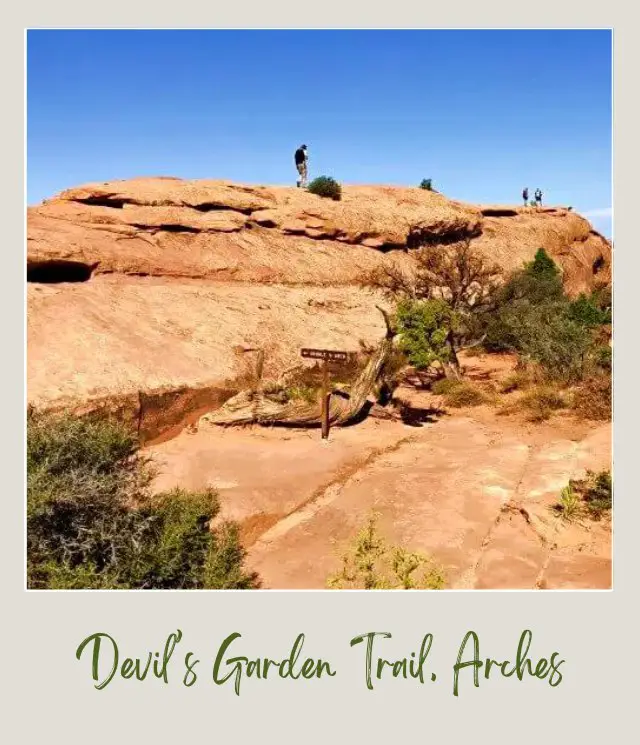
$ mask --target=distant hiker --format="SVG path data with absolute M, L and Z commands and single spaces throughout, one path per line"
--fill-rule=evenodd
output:
M 529 197 L 529 193 L 528 188 L 524 188 L 522 194 L 522 196 L 524 203 L 525 208 L 528 204 Z
M 302 144 L 295 152 L 294 158 L 296 167 L 299 174 L 300 178 L 297 182 L 297 187 L 305 187 L 307 180 L 307 167 L 308 161 L 307 148 L 306 144 Z
M 537 188 L 534 195 L 536 204 L 536 207 L 539 208 L 542 206 L 542 191 L 538 188 Z

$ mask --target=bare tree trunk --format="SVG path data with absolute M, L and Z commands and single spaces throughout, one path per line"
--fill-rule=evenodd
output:
M 449 361 L 443 363 L 446 377 L 458 380 L 461 378 L 461 367 L 455 349 L 453 334 L 454 333 L 450 330 L 447 337 L 447 344 L 449 348 L 449 353 L 450 357 Z
M 284 425 L 306 427 L 320 424 L 320 408 L 318 404 L 309 404 L 305 402 L 292 401 L 284 404 L 270 400 L 259 385 L 257 389 L 243 391 L 230 399 L 218 410 L 204 415 L 203 421 L 219 425 L 238 425 L 254 423 L 266 425 L 280 424 Z M 387 329 L 386 335 L 352 386 L 348 396 L 331 396 L 329 404 L 329 421 L 333 424 L 344 424 L 356 418 L 360 413 L 380 378 L 386 361 L 392 350 L 395 333 L 388 315 L 382 308 L 378 308 L 383 315 Z

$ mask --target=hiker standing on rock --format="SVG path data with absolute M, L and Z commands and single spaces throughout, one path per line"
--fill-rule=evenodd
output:
M 525 208 L 528 205 L 529 193 L 527 186 L 523 189 L 522 196 Z
M 296 167 L 299 174 L 300 178 L 297 182 L 297 187 L 306 187 L 307 179 L 307 165 L 308 163 L 307 148 L 306 144 L 302 144 L 295 152 L 294 158 Z
M 537 188 L 534 195 L 535 200 L 536 204 L 536 207 L 539 208 L 542 206 L 542 191 L 538 188 Z

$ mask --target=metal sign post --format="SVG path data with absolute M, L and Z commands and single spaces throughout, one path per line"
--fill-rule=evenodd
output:
M 329 420 L 330 400 L 328 363 L 331 361 L 344 361 L 348 360 L 350 353 L 342 351 L 315 349 L 303 348 L 300 353 L 303 358 L 323 360 L 322 379 L 321 419 L 322 431 L 322 439 L 327 439 L 329 434 Z

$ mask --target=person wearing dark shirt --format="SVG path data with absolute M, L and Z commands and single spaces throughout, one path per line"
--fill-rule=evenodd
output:
M 536 205 L 539 209 L 542 205 L 542 191 L 538 188 L 537 188 L 534 195 L 535 199 Z
M 522 193 L 522 196 L 524 203 L 525 208 L 528 204 L 529 194 L 528 188 L 524 188 L 524 189 Z
M 297 182 L 297 187 L 305 187 L 307 182 L 307 167 L 308 161 L 307 148 L 306 144 L 302 144 L 295 152 L 294 160 L 298 173 L 300 177 Z

